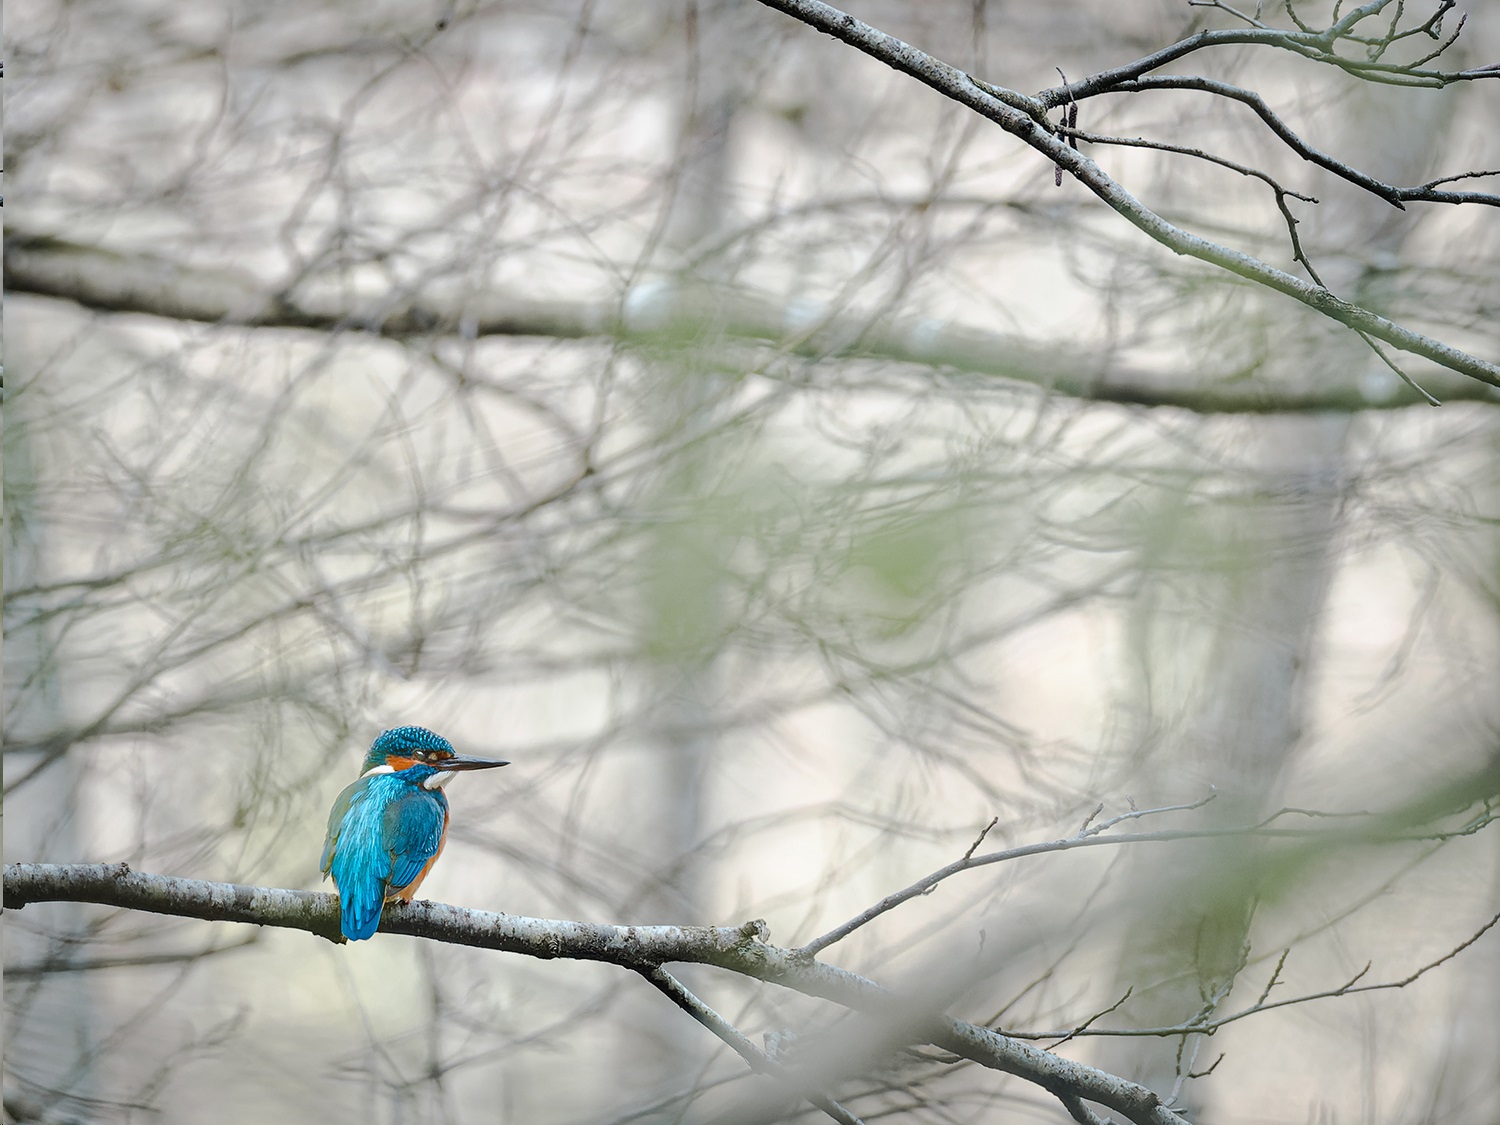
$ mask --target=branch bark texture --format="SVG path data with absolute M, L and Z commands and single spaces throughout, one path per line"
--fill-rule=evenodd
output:
M 985 1066 L 1029 1081 L 1066 1100 L 1082 1099 L 1106 1106 L 1138 1125 L 1180 1125 L 1180 1120 L 1150 1089 L 939 1012 L 925 1010 L 920 1002 L 896 994 L 870 979 L 768 943 L 763 922 L 750 922 L 740 927 L 626 926 L 512 916 L 420 901 L 388 904 L 380 928 L 385 932 L 547 959 L 564 958 L 605 962 L 647 974 L 667 963 L 704 963 L 897 1022 L 910 1042 L 927 1042 Z M 4 866 L 4 891 L 7 910 L 45 901 L 76 901 L 182 917 L 300 929 L 336 942 L 338 933 L 337 897 L 324 893 L 220 883 L 136 872 L 123 864 L 22 864 Z

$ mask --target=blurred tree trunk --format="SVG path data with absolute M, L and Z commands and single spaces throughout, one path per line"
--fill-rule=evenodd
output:
M 82 906 L 72 903 L 47 903 L 42 910 L 8 918 L 4 928 L 7 1022 L 12 1029 L 25 1024 L 26 1035 L 7 1035 L 5 1053 L 4 1121 L 59 1124 L 89 1120 L 82 1107 L 93 1093 L 94 1027 L 89 972 L 48 972 L 33 976 L 14 974 L 14 969 L 75 961 L 88 954 Z M 4 848 L 7 862 L 54 855 L 79 860 L 88 858 L 76 839 L 79 783 L 78 757 L 66 754 L 28 784 L 24 799 L 4 802 Z M 49 649 L 57 641 L 45 624 L 7 624 L 5 631 L 5 731 L 7 739 L 66 729 L 58 665 Z M 5 428 L 5 589 L 27 588 L 47 581 L 44 516 L 36 503 L 37 474 L 30 429 L 11 407 Z M 39 755 L 29 754 L 7 762 L 6 780 L 23 775 L 36 765 Z
M 1212 524 L 1232 528 L 1227 537 L 1207 535 L 1216 559 L 1202 568 L 1210 584 L 1197 592 L 1209 610 L 1207 657 L 1177 752 L 1145 773 L 1157 788 L 1147 799 L 1196 799 L 1212 784 L 1220 794 L 1203 815 L 1216 823 L 1246 823 L 1270 814 L 1280 805 L 1279 790 L 1304 734 L 1308 678 L 1328 592 L 1338 567 L 1342 466 L 1353 415 L 1269 416 L 1239 431 L 1235 457 L 1258 487 L 1228 499 L 1232 511 Z M 1255 907 L 1250 897 L 1214 898 L 1218 908 L 1204 913 L 1198 888 L 1211 886 L 1243 856 L 1243 845 L 1203 847 L 1168 871 L 1156 857 L 1141 856 L 1129 876 L 1131 887 L 1148 888 L 1145 900 L 1165 907 L 1135 915 L 1125 933 L 1118 992 L 1134 987 L 1128 1016 L 1135 1026 L 1171 1026 L 1218 1008 L 1241 966 Z M 1336 184 L 1301 233 L 1324 283 L 1335 292 L 1382 312 L 1389 303 L 1382 283 L 1397 276 L 1410 226 L 1396 209 L 1368 194 L 1342 191 Z M 1332 145 L 1351 162 L 1396 182 L 1421 182 L 1427 175 L 1454 109 L 1450 91 L 1414 100 L 1395 88 L 1363 84 L 1346 101 Z M 1190 1037 L 1180 1054 L 1176 1038 L 1107 1041 L 1097 1054 L 1101 1065 L 1129 1075 L 1165 1095 L 1179 1088 L 1179 1106 L 1195 1121 L 1207 1111 L 1200 1084 L 1182 1081 L 1205 1037 Z M 1396 378 L 1355 335 L 1326 332 L 1303 348 L 1289 346 L 1273 325 L 1264 335 L 1281 349 L 1268 362 L 1297 364 L 1294 376 L 1306 382 L 1351 367 L 1377 379 Z M 1276 318 L 1280 306 L 1253 294 L 1246 299 L 1247 318 Z M 1146 660 L 1176 661 L 1185 648 L 1147 643 Z M 1213 1058 L 1200 1057 L 1196 1069 L 1205 1069 Z
M 656 881 L 628 914 L 645 922 L 713 923 L 709 876 L 696 855 L 703 825 L 707 780 L 717 748 L 718 645 L 723 615 L 719 545 L 704 510 L 713 483 L 701 451 L 687 450 L 665 465 L 644 507 L 657 514 L 644 564 L 644 645 L 651 656 L 647 689 L 654 713 L 644 733 L 653 767 L 639 777 L 641 822 L 655 833 L 643 843 Z M 666 300 L 685 287 L 713 286 L 723 277 L 718 261 L 684 269 L 695 248 L 723 231 L 730 211 L 731 127 L 743 100 L 743 70 L 751 61 L 748 14 L 741 0 L 688 0 L 683 15 L 687 50 L 677 154 L 661 225 L 661 262 L 645 262 L 649 271 L 665 269 L 669 280 L 648 280 L 648 292 L 664 285 Z M 642 997 L 648 1037 L 627 1034 L 618 1057 L 628 1084 L 658 1098 L 695 1085 L 710 1052 L 701 1028 L 653 995 Z M 643 388 L 642 417 L 671 446 L 672 436 L 698 428 L 724 388 L 715 363 L 693 364 L 695 353 L 716 347 L 713 325 L 704 325 L 705 339 L 679 353 L 649 358 L 655 369 Z

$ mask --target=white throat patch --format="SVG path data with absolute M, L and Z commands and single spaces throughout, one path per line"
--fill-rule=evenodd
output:
M 451 771 L 440 771 L 425 779 L 422 783 L 422 787 L 428 790 L 439 790 L 449 782 L 456 775 Z

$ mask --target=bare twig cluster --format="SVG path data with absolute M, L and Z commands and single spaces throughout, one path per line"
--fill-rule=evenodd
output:
M 984 1067 L 1019 1076 L 1056 1096 L 1076 1121 L 1101 1121 L 1085 1102 L 1104 1106 L 1141 1125 L 1177 1125 L 1182 1120 L 1165 1099 L 1143 1086 L 1056 1055 L 1056 1048 L 1081 1037 L 1176 1037 L 1182 1041 L 1271 1010 L 1365 992 L 1404 988 L 1459 955 L 1500 923 L 1500 913 L 1450 950 L 1396 980 L 1363 984 L 1369 964 L 1340 986 L 1271 1001 L 1291 951 L 1283 950 L 1255 1001 L 1228 1015 L 1212 1016 L 1233 985 L 1234 973 L 1193 1020 L 1167 1027 L 1099 1027 L 1100 1022 L 1126 1004 L 1132 990 L 1069 1029 L 1056 1031 L 996 1030 L 949 1016 L 943 990 L 927 996 L 902 995 L 865 976 L 821 962 L 817 955 L 897 905 L 928 893 L 947 878 L 976 867 L 1081 847 L 1176 842 L 1231 836 L 1300 841 L 1307 855 L 1332 843 L 1438 841 L 1474 834 L 1496 819 L 1490 801 L 1449 829 L 1412 825 L 1411 808 L 1383 816 L 1347 814 L 1353 825 L 1331 829 L 1274 827 L 1283 815 L 1327 816 L 1316 811 L 1284 809 L 1259 823 L 1212 829 L 1110 834 L 1119 823 L 1200 809 L 1216 796 L 1212 793 L 1195 802 L 1125 812 L 1095 823 L 1100 805 L 1071 837 L 975 855 L 996 822 L 987 825 L 960 859 L 887 897 L 833 930 L 795 949 L 773 945 L 763 920 L 735 927 L 625 926 L 519 917 L 423 901 L 387 904 L 382 931 L 540 958 L 600 961 L 632 970 L 741 1057 L 753 1072 L 770 1077 L 785 1095 L 806 1100 L 843 1125 L 860 1119 L 827 1091 L 840 1074 L 852 1075 L 893 1049 L 926 1043 Z M 124 864 L 62 865 L 23 863 L 4 867 L 4 894 L 10 910 L 45 901 L 85 902 L 183 917 L 300 929 L 340 943 L 337 897 L 329 894 L 218 883 L 135 872 Z M 832 1002 L 875 1022 L 854 1036 L 861 1048 L 835 1057 L 800 1048 L 786 1058 L 760 1047 L 665 968 L 674 963 L 712 966 Z M 1195 1073 L 1190 1060 L 1179 1068 L 1179 1081 L 1209 1075 L 1217 1064 Z M 1053 1040 L 1045 1051 L 1024 1041 Z
M 1234 11 L 1255 26 L 1243 29 L 1203 31 L 1135 61 L 1030 95 L 972 76 L 820 0 L 760 0 L 766 4 L 839 39 L 984 116 L 1049 159 L 1059 171 L 1066 170 L 1126 220 L 1175 253 L 1193 257 L 1299 301 L 1356 332 L 1372 344 L 1377 339 L 1499 388 L 1500 365 L 1395 323 L 1362 306 L 1340 298 L 1322 284 L 1296 237 L 1296 221 L 1285 205 L 1292 192 L 1267 175 L 1201 150 L 1159 141 L 1098 136 L 1077 129 L 1079 103 L 1107 94 L 1173 89 L 1203 91 L 1248 104 L 1283 142 L 1304 158 L 1402 208 L 1410 201 L 1498 205 L 1500 195 L 1439 189 L 1442 180 L 1410 187 L 1386 184 L 1307 144 L 1256 93 L 1201 76 L 1157 75 L 1152 72 L 1202 50 L 1227 45 L 1256 44 L 1287 51 L 1376 83 L 1433 87 L 1500 77 L 1500 65 L 1457 71 L 1432 70 L 1424 66 L 1452 45 L 1457 29 L 1433 51 L 1407 64 L 1384 61 L 1391 46 L 1417 35 L 1439 37 L 1442 15 L 1452 6 L 1443 0 L 1435 16 L 1413 29 L 1399 26 L 1406 8 L 1392 0 L 1371 0 L 1321 28 L 1273 29 Z M 1157 214 L 1076 148 L 1080 139 L 1106 144 L 1129 144 L 1208 159 L 1267 182 L 1273 189 L 1292 236 L 1295 259 L 1308 269 L 1311 281 L 1303 281 L 1249 254 L 1189 232 Z M 1346 43 L 1366 48 L 1366 59 L 1354 59 L 1338 51 Z M 1388 10 L 1387 26 L 1376 36 L 1362 30 Z M 1384 353 L 1379 353 L 1393 370 L 1434 404 Z M 1047 114 L 1063 108 L 1063 121 L 1054 123 Z

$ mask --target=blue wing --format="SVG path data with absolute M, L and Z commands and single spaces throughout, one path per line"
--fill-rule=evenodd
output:
M 395 773 L 365 777 L 344 790 L 333 805 L 321 868 L 332 876 L 341 896 L 341 930 L 349 940 L 364 940 L 376 932 L 384 903 L 391 889 L 404 887 L 416 878 L 441 845 L 446 816 L 446 800 L 440 792 L 428 791 Z
M 324 848 L 320 862 L 320 868 L 326 880 L 329 874 L 332 861 L 342 831 L 344 819 L 357 792 L 362 791 L 362 782 L 357 782 L 347 787 L 338 795 L 330 812 Z
M 392 859 L 389 889 L 398 890 L 414 882 L 437 853 L 441 845 L 446 824 L 447 802 L 441 791 L 433 791 L 411 786 L 407 791 L 387 806 L 385 814 L 385 835 Z

